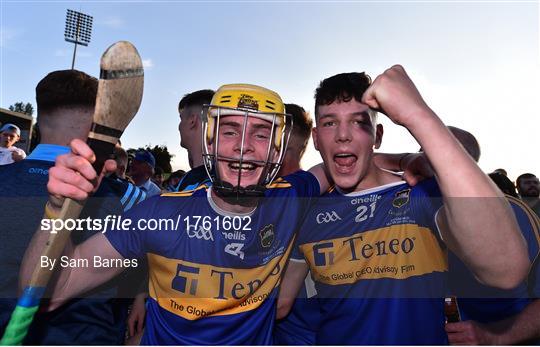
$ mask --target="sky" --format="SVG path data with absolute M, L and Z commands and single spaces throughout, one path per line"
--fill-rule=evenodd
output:
M 145 67 L 145 89 L 140 110 L 123 135 L 122 142 L 126 148 L 150 145 L 166 145 L 175 156 L 172 163 L 174 169 L 188 169 L 187 152 L 179 146 L 177 105 L 184 94 L 199 89 L 216 89 L 225 83 L 245 83 L 258 84 L 277 91 L 285 101 L 300 104 L 313 114 L 313 93 L 320 80 L 341 72 L 364 71 L 374 78 L 395 63 L 403 65 L 428 104 L 446 124 L 464 128 L 476 136 L 483 150 L 479 165 L 486 173 L 501 167 L 508 170 L 511 180 L 526 171 L 540 175 L 539 147 L 540 143 L 540 92 L 539 7 L 537 1 L 336 1 L 136 1 L 0 1 L 0 107 L 6 108 L 18 101 L 35 103 L 35 86 L 49 71 L 71 68 L 73 44 L 64 41 L 66 9 L 71 9 L 93 16 L 92 38 L 88 47 L 78 47 L 75 68 L 99 77 L 99 58 L 107 47 L 119 40 L 130 40 L 138 49 Z M 380 116 L 385 130 L 381 152 L 416 152 L 419 146 L 407 130 Z M 302 163 L 306 169 L 322 160 L 310 144 Z

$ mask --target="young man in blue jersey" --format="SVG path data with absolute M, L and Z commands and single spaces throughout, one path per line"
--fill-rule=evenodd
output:
M 129 211 L 124 217 L 132 220 L 132 229 L 106 231 L 75 247 L 68 247 L 65 255 L 73 259 L 86 259 L 98 256 L 120 265 L 99 269 L 61 268 L 58 280 L 52 289 L 51 306 L 56 308 L 67 298 L 76 296 L 119 274 L 123 269 L 121 264 L 133 258 L 147 257 L 149 264 L 149 295 L 146 325 L 141 344 L 269 344 L 272 340 L 272 329 L 275 318 L 277 290 L 281 275 L 294 244 L 294 235 L 309 207 L 310 198 L 319 194 L 328 184 L 320 183 L 312 174 L 301 171 L 272 182 L 280 167 L 292 124 L 279 95 L 267 89 L 251 85 L 226 85 L 219 89 L 204 114 L 204 162 L 212 182 L 212 187 L 202 186 L 194 191 L 167 194 L 148 200 Z M 92 151 L 81 141 L 72 141 L 72 154 L 58 158 L 56 167 L 51 169 L 49 187 L 52 194 L 83 200 L 94 188 L 93 182 L 97 177 L 90 163 L 94 160 Z M 32 265 L 36 264 L 40 247 L 46 240 L 46 234 L 38 232 L 32 240 L 21 274 L 23 283 L 30 277 Z M 177 220 L 177 226 L 150 231 L 139 222 L 151 220 Z M 324 175 L 319 167 L 318 177 L 324 183 Z M 106 162 L 108 170 L 114 169 L 113 162 Z M 58 207 L 49 205 L 52 214 Z
M 336 187 L 319 200 L 312 208 L 298 237 L 298 253 L 293 255 L 283 282 L 278 307 L 278 317 L 286 314 L 309 267 L 314 277 L 323 316 L 317 336 L 317 344 L 443 344 L 447 342 L 444 327 L 443 302 L 447 265 L 444 244 L 464 261 L 480 281 L 497 287 L 508 288 L 515 286 L 524 278 L 530 264 L 525 251 L 525 244 L 508 204 L 502 194 L 480 170 L 433 111 L 427 106 L 402 66 L 395 66 L 387 70 L 372 83 L 366 74 L 354 73 L 339 74 L 322 81 L 316 93 L 316 127 L 313 131 L 314 142 Z M 432 166 L 438 181 L 426 180 L 412 188 L 393 174 L 380 169 L 373 163 L 373 150 L 381 144 L 382 127 L 376 124 L 376 113 L 372 110 L 380 110 L 394 122 L 407 128 L 420 144 Z

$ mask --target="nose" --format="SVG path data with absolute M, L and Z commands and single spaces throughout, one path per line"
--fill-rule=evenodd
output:
M 237 138 L 234 144 L 234 148 L 235 152 L 244 155 L 242 154 L 250 153 L 254 152 L 253 142 L 250 137 L 246 134 L 245 135 L 239 136 Z
M 343 142 L 350 142 L 352 139 L 351 133 L 349 125 L 343 122 L 338 125 L 336 136 L 336 142 L 340 143 Z

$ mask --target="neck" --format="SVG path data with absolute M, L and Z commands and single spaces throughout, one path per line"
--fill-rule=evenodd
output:
M 372 161 L 367 172 L 357 186 L 352 190 L 347 193 L 361 191 L 377 187 L 402 180 L 401 177 L 386 171 L 378 168 Z
M 288 162 L 288 161 L 283 163 L 278 173 L 277 177 L 282 177 L 293 173 L 297 171 L 301 170 L 301 168 L 298 161 Z
M 48 134 L 44 132 L 41 132 L 41 135 L 40 144 L 48 144 L 64 146 L 69 146 L 71 141 L 76 138 L 86 141 L 87 137 L 88 134 L 82 134 L 82 133 L 69 136 L 70 137 L 63 136 L 60 131 L 56 134 Z
M 203 165 L 202 148 L 199 142 L 199 144 L 194 143 L 191 147 L 191 148 L 187 149 L 188 153 L 188 157 L 190 168 L 192 169 L 199 166 Z
M 522 199 L 528 206 L 532 208 L 538 203 L 540 203 L 540 197 L 522 197 Z
M 216 205 L 221 209 L 227 212 L 238 214 L 247 214 L 251 212 L 256 208 L 257 204 L 255 201 L 253 204 L 246 206 L 232 203 L 223 198 L 212 189 L 211 190 L 211 198 Z
M 141 186 L 145 184 L 148 180 L 149 178 L 142 177 L 138 177 L 136 178 L 132 177 L 132 178 L 134 182 L 137 186 Z

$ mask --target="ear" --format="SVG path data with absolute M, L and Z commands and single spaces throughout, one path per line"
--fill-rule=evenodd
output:
M 188 120 L 189 128 L 192 129 L 196 129 L 200 121 L 199 117 L 195 114 L 190 114 L 189 117 L 189 122 Z
M 384 131 L 382 124 L 377 124 L 376 129 L 375 138 L 374 149 L 378 149 L 380 146 L 382 142 L 382 139 Z
M 312 129 L 312 133 L 313 143 L 316 150 L 319 151 L 318 140 L 318 129 L 317 127 L 313 127 Z

